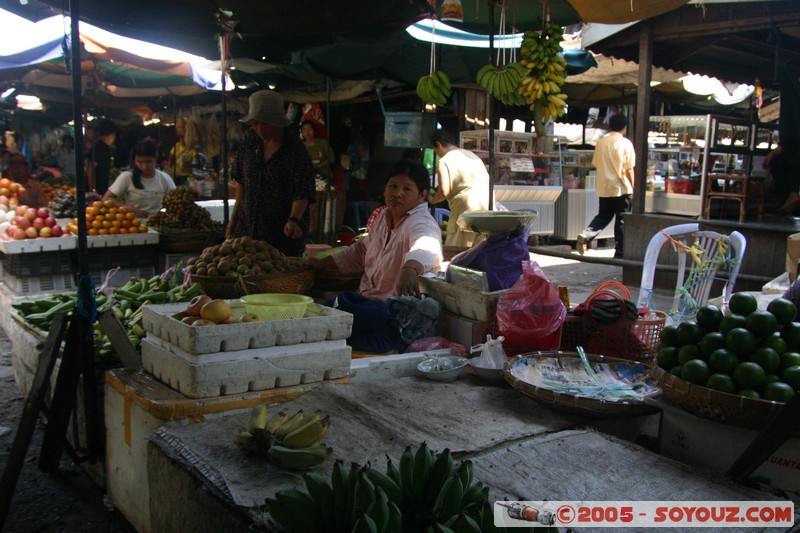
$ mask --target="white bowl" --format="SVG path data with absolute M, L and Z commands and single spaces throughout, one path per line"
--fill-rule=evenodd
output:
M 468 362 L 477 376 L 484 381 L 495 382 L 499 382 L 504 381 L 504 373 L 503 368 L 490 368 L 478 366 L 481 357 L 475 357 L 468 360 Z
M 438 360 L 449 360 L 453 367 L 445 370 L 435 370 L 431 369 L 430 359 L 426 359 L 417 364 L 417 368 L 418 372 L 428 379 L 441 382 L 447 382 L 455 380 L 463 371 L 467 363 L 467 359 L 459 356 L 439 356 Z

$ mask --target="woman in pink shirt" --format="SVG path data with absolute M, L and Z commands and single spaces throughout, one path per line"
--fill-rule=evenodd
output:
M 427 201 L 430 177 L 424 165 L 401 159 L 392 167 L 384 192 L 384 198 L 387 209 L 383 210 L 375 221 L 366 237 L 357 241 L 345 250 L 322 259 L 309 259 L 310 263 L 317 267 L 336 267 L 343 272 L 364 272 L 358 291 L 363 296 L 384 300 L 391 294 L 419 295 L 418 276 L 429 271 L 437 271 L 442 260 L 441 231 L 429 211 Z

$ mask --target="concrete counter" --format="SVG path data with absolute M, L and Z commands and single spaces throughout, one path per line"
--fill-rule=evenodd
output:
M 292 412 L 301 408 L 309 412 L 320 407 L 334 421 L 325 442 L 334 449 L 333 457 L 314 470 L 329 476 L 334 459 L 384 467 L 387 454 L 397 461 L 406 445 L 417 446 L 424 441 L 434 450 L 452 449 L 457 459 L 472 458 L 477 478 L 490 488 L 490 501 L 507 499 L 554 500 L 760 500 L 777 499 L 770 495 L 699 474 L 697 469 L 669 460 L 630 443 L 593 431 L 585 419 L 549 409 L 505 385 L 489 386 L 463 373 L 457 381 L 445 384 L 409 377 L 374 382 L 323 385 L 282 406 Z M 248 415 L 240 413 L 187 427 L 161 427 L 150 436 L 148 448 L 148 471 L 150 479 L 152 531 L 197 530 L 232 531 L 245 527 L 264 528 L 267 522 L 261 507 L 265 499 L 281 489 L 303 486 L 301 476 L 240 453 L 231 440 L 233 429 L 247 425 Z

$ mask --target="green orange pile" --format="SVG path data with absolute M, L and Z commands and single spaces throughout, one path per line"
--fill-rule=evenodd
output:
M 725 316 L 717 306 L 709 305 L 699 308 L 695 321 L 664 327 L 660 335 L 661 342 L 657 359 L 658 366 L 687 381 L 719 391 L 749 397 L 784 402 L 791 398 L 800 387 L 800 322 L 795 322 L 797 311 L 795 303 L 783 298 L 778 298 L 770 302 L 766 310 L 759 310 L 754 294 L 742 292 L 733 294 L 729 303 L 730 314 Z

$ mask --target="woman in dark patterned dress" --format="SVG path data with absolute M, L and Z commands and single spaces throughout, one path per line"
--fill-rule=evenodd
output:
M 251 94 L 249 102 L 249 114 L 240 120 L 250 124 L 251 128 L 243 135 L 232 166 L 232 177 L 239 183 L 236 194 L 236 201 L 227 230 L 227 237 L 249 236 L 255 239 L 265 241 L 287 255 L 300 256 L 303 252 L 308 229 L 309 219 L 308 204 L 315 202 L 315 184 L 313 166 L 307 150 L 299 136 L 291 134 L 287 128 L 290 122 L 285 113 L 282 97 L 276 92 L 265 90 Z

